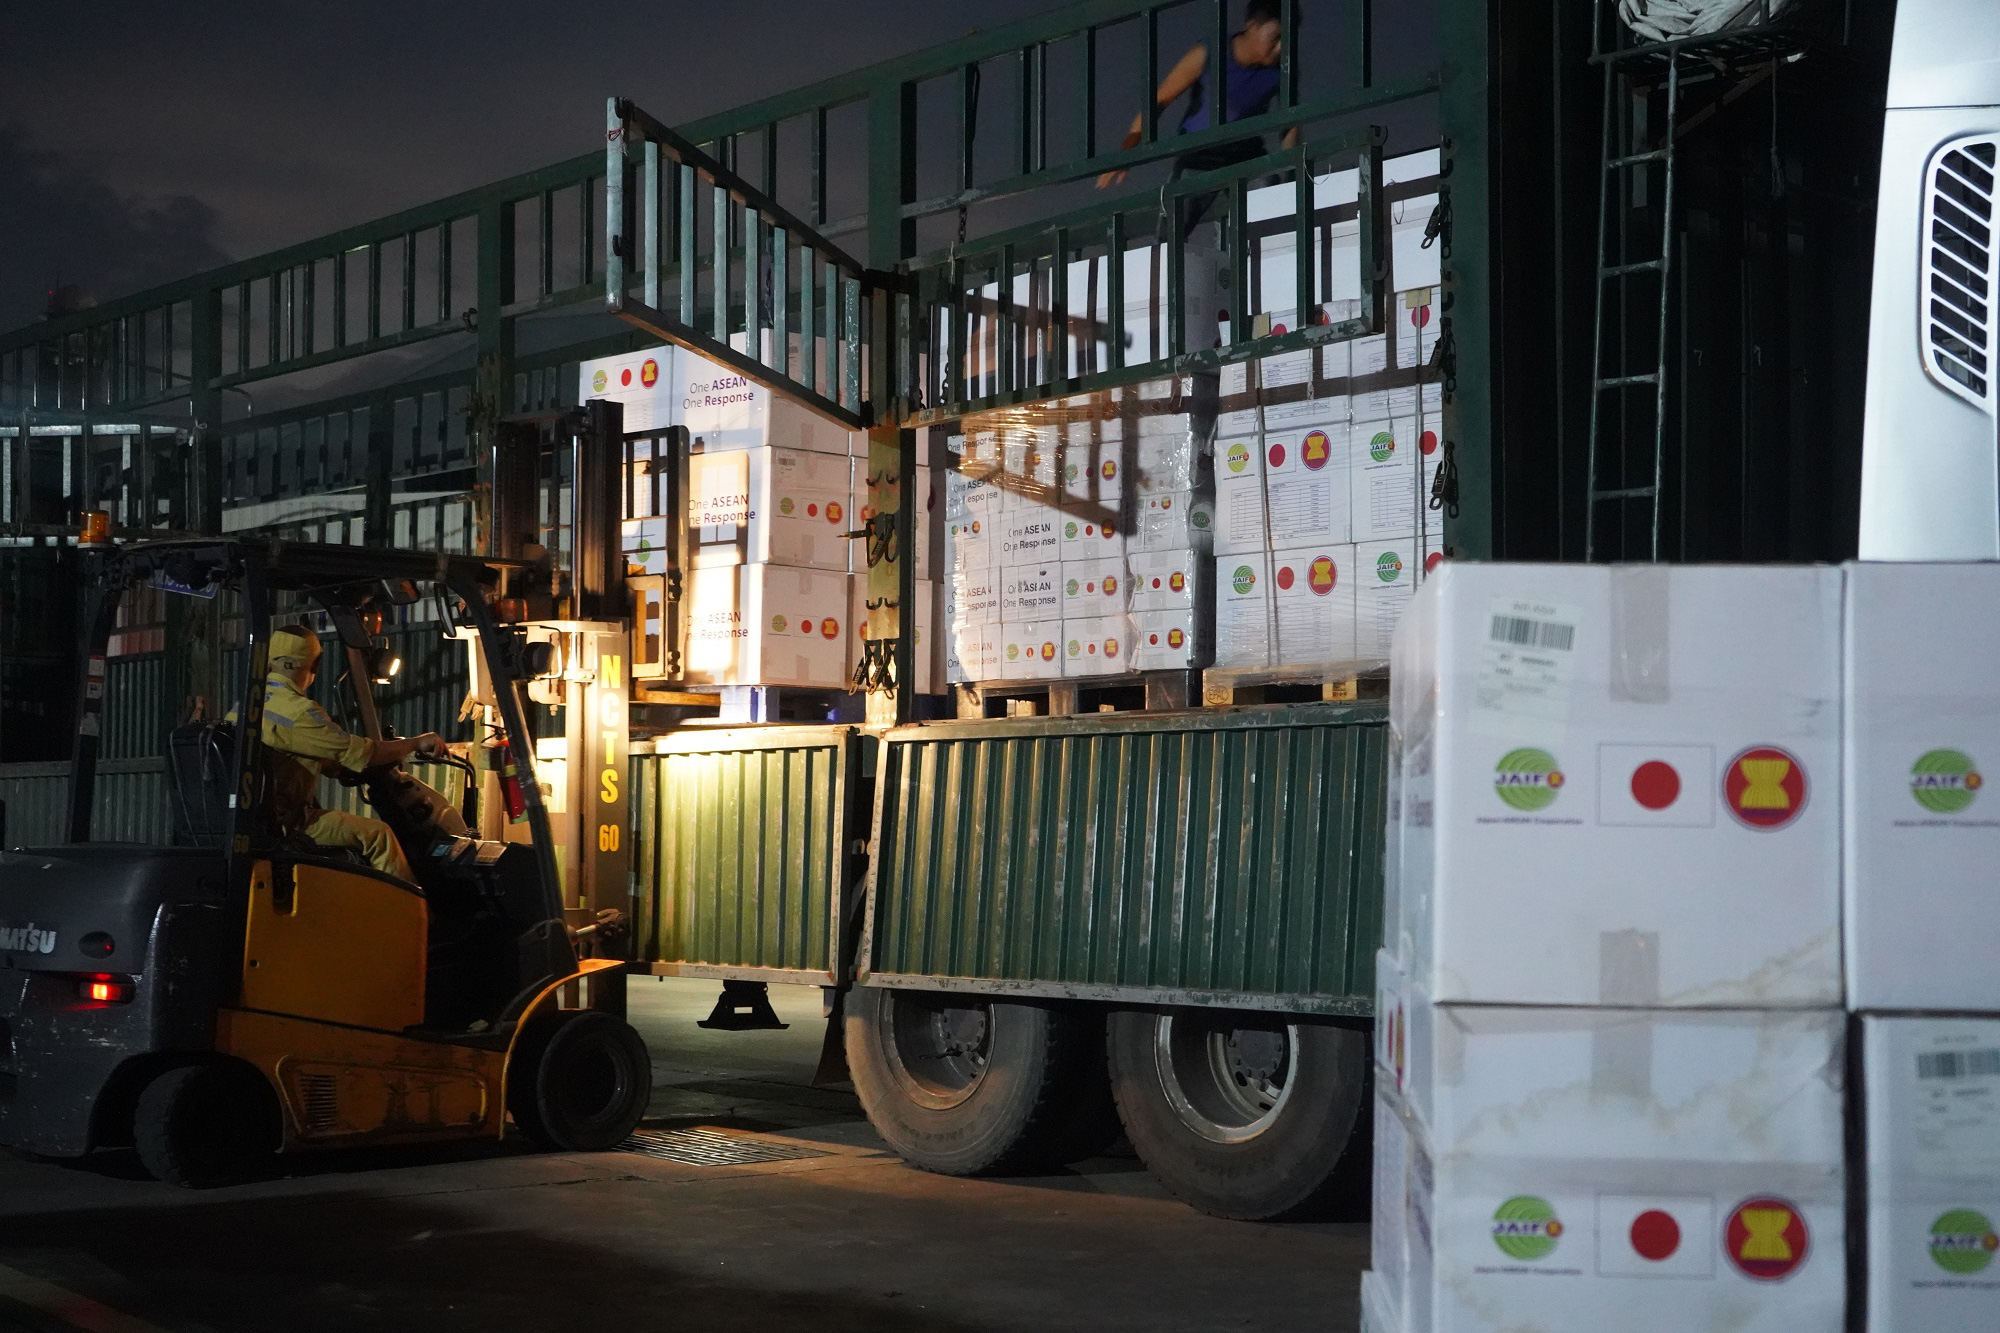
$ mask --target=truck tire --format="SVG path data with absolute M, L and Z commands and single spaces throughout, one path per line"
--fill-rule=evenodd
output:
M 1114 1012 L 1107 1028 L 1112 1090 L 1128 1136 L 1141 1159 L 1173 1193 L 1202 1212 L 1237 1220 L 1285 1220 L 1324 1215 L 1365 1177 L 1337 1169 L 1353 1143 L 1368 1092 L 1369 1041 L 1362 1031 L 1330 1025 L 1196 1010 Z
M 208 1188 L 250 1180 L 279 1145 L 276 1099 L 260 1074 L 244 1065 L 211 1063 L 174 1068 L 154 1079 L 138 1097 L 133 1120 L 134 1141 L 142 1166 L 159 1181 L 188 1188 Z
M 911 1164 L 936 1173 L 955 1176 L 1018 1174 L 1055 1168 L 1064 1154 L 1088 1146 L 1089 1129 L 1074 1116 L 1090 1046 L 1087 1020 L 1060 1008 L 897 989 L 858 987 L 845 1000 L 845 1044 L 852 1080 L 869 1120 L 890 1147 Z
M 641 1038 L 628 1023 L 606 1012 L 581 1011 L 539 1020 L 520 1038 L 510 1062 L 508 1104 L 517 1124 L 533 1142 L 550 1149 L 575 1152 L 607 1151 L 626 1141 L 645 1115 L 652 1092 L 651 1058 Z

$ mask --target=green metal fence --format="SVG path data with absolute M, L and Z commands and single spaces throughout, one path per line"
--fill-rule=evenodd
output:
M 899 729 L 885 735 L 861 983 L 870 985 L 1352 1014 L 1372 1012 L 1373 954 L 1379 944 L 1386 770 L 1386 716 L 1380 706 L 1359 704 L 938 724 Z
M 860 837 L 855 796 L 861 736 L 855 728 L 782 726 L 684 733 L 656 743 L 655 753 L 634 753 L 631 761 L 638 956 L 662 975 L 718 975 L 831 985 L 838 979 L 843 920 L 855 880 L 854 846 Z
M 96 841 L 166 844 L 171 836 L 171 812 L 163 758 L 109 759 L 99 763 L 93 806 L 93 834 Z M 0 803 L 4 803 L 6 819 L 4 844 L 9 847 L 48 846 L 63 843 L 69 766 L 65 763 L 0 765 Z

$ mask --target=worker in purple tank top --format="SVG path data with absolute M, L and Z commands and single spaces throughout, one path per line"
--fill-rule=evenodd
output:
M 1279 61 L 1285 37 L 1279 0 L 1247 0 L 1242 28 L 1230 38 L 1224 61 L 1224 124 L 1240 121 L 1267 112 L 1279 89 Z M 1189 98 L 1178 128 L 1183 135 L 1211 129 L 1213 97 L 1205 84 L 1210 54 L 1205 45 L 1195 45 L 1172 67 L 1157 89 L 1153 113 L 1156 117 L 1185 94 Z M 1174 175 L 1211 170 L 1264 155 L 1262 136 L 1252 136 L 1203 148 L 1176 158 Z M 1142 139 L 1143 117 L 1136 115 L 1123 147 L 1135 147 Z M 1098 180 L 1099 189 L 1122 183 L 1128 174 L 1122 169 L 1104 173 Z M 1283 135 L 1283 147 L 1295 146 L 1299 132 L 1295 126 Z M 1183 220 L 1189 230 L 1203 219 L 1197 215 Z

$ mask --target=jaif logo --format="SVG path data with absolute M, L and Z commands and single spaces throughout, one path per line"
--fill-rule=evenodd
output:
M 1805 770 L 1794 754 L 1774 746 L 1754 746 L 1739 753 L 1727 767 L 1723 787 L 1725 801 L 1735 818 L 1746 827 L 1761 831 L 1777 830 L 1793 823 L 1805 808 L 1809 793 Z
M 1301 459 L 1306 469 L 1316 471 L 1324 468 L 1331 459 L 1331 448 L 1330 439 L 1324 431 L 1314 430 L 1307 434 L 1301 443 Z
M 592 379 L 592 387 L 594 392 L 602 393 L 606 389 L 608 382 L 608 376 L 605 369 L 599 368 L 594 373 Z
M 1225 453 L 1225 467 L 1233 474 L 1240 474 L 1247 469 L 1251 456 L 1248 444 L 1240 441 L 1230 443 Z
M 54 952 L 57 941 L 57 933 L 52 930 L 39 929 L 32 922 L 26 925 L 14 927 L 0 925 L 0 951 L 48 955 Z
M 1551 1205 L 1544 1198 L 1523 1195 L 1509 1198 L 1500 1205 L 1494 1215 L 1492 1229 L 1494 1242 L 1504 1255 L 1517 1260 L 1530 1261 L 1546 1258 L 1555 1249 L 1565 1229 Z
M 1378 558 L 1376 565 L 1377 578 L 1384 583 L 1393 583 L 1399 578 L 1403 568 L 1403 562 L 1395 551 L 1385 551 Z
M 1970 806 L 1983 781 L 1971 757 L 1955 749 L 1935 749 L 1922 754 L 1912 766 L 1910 786 L 1913 798 L 1924 810 L 1940 814 L 1958 813 Z
M 1502 801 L 1513 809 L 1528 812 L 1543 810 L 1553 803 L 1566 780 L 1555 756 L 1540 748 L 1524 747 L 1511 750 L 1500 758 L 1495 771 L 1495 790 Z
M 1731 1213 L 1723 1233 L 1724 1250 L 1731 1263 L 1745 1276 L 1757 1281 L 1777 1281 L 1788 1277 L 1806 1261 L 1810 1244 L 1808 1229 L 1798 1209 L 1787 1201 L 1772 1197 L 1758 1197 L 1745 1200 Z
M 1252 567 L 1246 564 L 1237 567 L 1232 573 L 1231 586 L 1238 595 L 1248 595 L 1254 590 L 1257 580 L 1256 574 Z
M 1369 447 L 1370 458 L 1378 463 L 1388 462 L 1393 458 L 1397 446 L 1393 434 L 1388 431 L 1377 431 L 1372 436 Z
M 1931 1225 L 1928 1244 L 1931 1259 L 1943 1271 L 1956 1275 L 1972 1275 L 1985 1271 L 1992 1263 L 1996 1250 L 2000 1250 L 2000 1238 L 1986 1215 L 1974 1209 L 1957 1208 L 1944 1212 Z

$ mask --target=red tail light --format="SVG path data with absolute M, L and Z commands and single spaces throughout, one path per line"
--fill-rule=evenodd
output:
M 132 997 L 132 987 L 128 984 L 105 977 L 92 977 L 81 982 L 79 988 L 83 998 L 94 1003 L 119 1004 L 129 1002 Z

